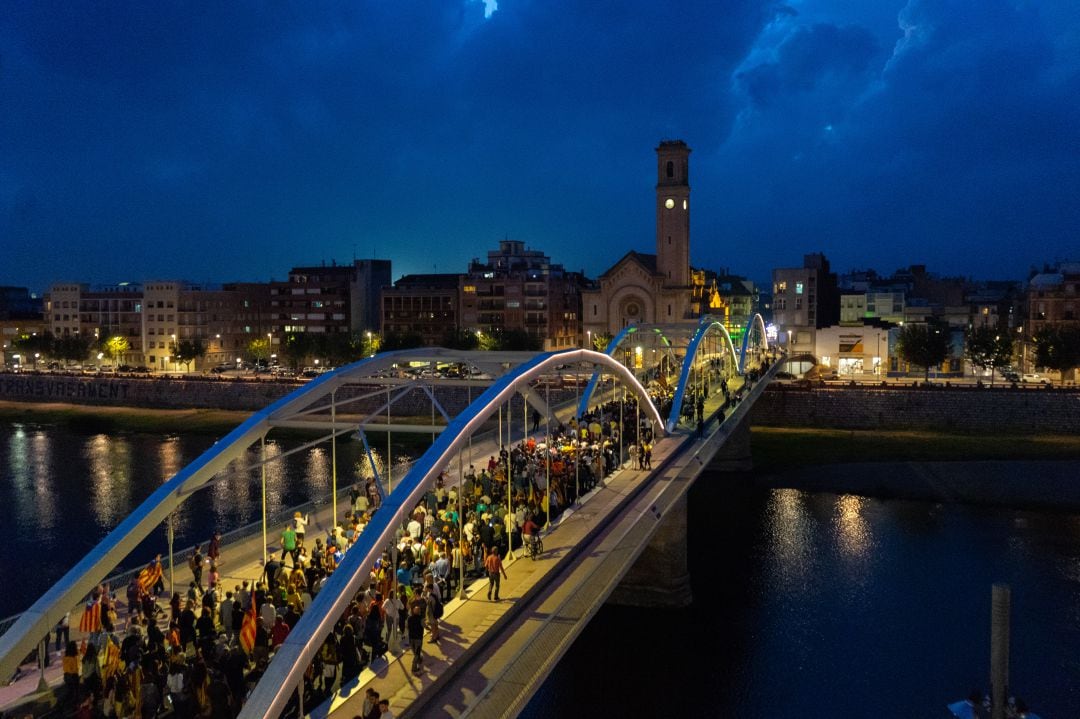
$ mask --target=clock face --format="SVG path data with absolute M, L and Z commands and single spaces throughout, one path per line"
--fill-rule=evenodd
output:
M 675 205 L 675 201 L 671 198 L 667 198 L 665 201 L 665 207 L 668 209 L 673 209 Z

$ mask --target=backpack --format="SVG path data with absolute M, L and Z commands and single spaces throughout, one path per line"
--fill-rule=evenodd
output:
M 432 610 L 432 614 L 437 620 L 443 617 L 443 603 L 436 594 L 432 593 L 431 596 Z

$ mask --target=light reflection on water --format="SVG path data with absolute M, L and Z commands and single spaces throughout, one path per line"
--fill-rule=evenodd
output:
M 814 717 L 942 717 L 945 705 L 988 683 L 991 584 L 1002 581 L 1012 586 L 1011 688 L 1042 716 L 1080 716 L 1080 539 L 1076 514 L 919 502 L 755 487 L 752 475 L 711 477 L 706 473 L 690 491 L 688 549 L 694 605 L 682 611 L 603 606 L 521 715 L 523 719 L 568 715 L 765 717 L 776 719 Z M 647 691 L 597 691 L 598 687 L 649 687 Z
M 215 442 L 211 436 L 82 433 L 74 429 L 13 424 L 0 427 L 0 526 L 18 529 L 0 547 L 0 577 L 25 576 L 24 580 L 0 594 L 0 618 L 22 610 L 45 591 L 147 497 Z M 260 520 L 262 475 L 259 443 L 230 465 L 231 474 L 192 496 L 177 512 L 176 547 L 206 542 L 214 530 L 224 532 Z M 300 441 L 267 440 L 266 491 L 268 516 L 312 499 L 327 497 L 333 481 L 329 443 L 286 455 L 288 448 L 301 445 Z M 360 442 L 337 439 L 337 483 L 341 490 L 356 481 L 362 453 Z M 165 527 L 153 530 L 122 565 L 135 567 L 166 547 Z M 34 557 L 35 572 L 27 574 L 21 566 L 26 557 Z M 409 460 L 395 442 L 394 464 Z M 384 453 L 373 447 L 377 465 L 382 466 Z

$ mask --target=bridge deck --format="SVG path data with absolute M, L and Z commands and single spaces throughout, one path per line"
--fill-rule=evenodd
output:
M 524 692 L 549 673 L 577 634 L 572 625 L 585 625 L 629 565 L 625 560 L 605 564 L 599 560 L 611 554 L 611 547 L 593 553 L 594 530 L 599 519 L 627 505 L 628 497 L 651 473 L 624 468 L 607 478 L 574 509 L 566 511 L 545 539 L 545 555 L 537 561 L 521 558 L 506 563 L 509 577 L 502 583 L 502 602 L 486 601 L 487 579 L 466 582 L 466 598 L 449 601 L 442 623 L 442 637 L 438 644 L 424 640 L 424 676 L 417 678 L 410 674 L 411 653 L 405 648 L 388 662 L 378 661 L 329 703 L 319 707 L 304 707 L 313 717 L 358 715 L 365 688 L 371 686 L 390 699 L 395 716 L 415 716 L 419 707 L 441 706 L 441 712 L 456 717 L 469 710 L 471 716 L 503 716 L 511 705 L 520 709 L 531 695 Z M 223 587 L 230 588 L 244 580 L 254 581 L 262 574 L 262 537 L 256 536 L 225 547 L 219 564 Z M 0 711 L 8 712 L 31 701 L 40 680 L 35 666 L 23 666 L 18 681 L 0 688 Z M 686 441 L 685 433 L 657 443 L 653 456 L 654 473 L 660 472 L 668 456 Z M 591 573 L 589 581 L 559 579 L 561 560 L 571 553 L 589 554 L 589 558 L 566 571 Z M 311 514 L 310 536 L 321 536 L 329 525 L 331 513 L 329 499 L 321 509 Z M 44 678 L 51 687 L 62 684 L 59 656 L 54 654 Z M 187 567 L 176 567 L 176 588 L 186 588 L 191 576 Z M 482 457 L 493 452 L 495 443 L 477 442 L 473 456 Z M 279 528 L 271 528 L 268 535 L 271 553 L 277 545 Z M 715 394 L 705 406 L 710 415 L 721 401 Z M 115 587 L 124 618 L 123 587 Z M 544 652 L 523 652 L 524 647 L 544 646 Z M 72 637 L 77 638 L 78 613 L 74 613 Z M 733 392 L 741 383 L 741 377 L 731 382 Z M 597 591 L 591 596 L 581 588 L 592 587 Z M 422 692 L 426 698 L 418 705 L 415 700 Z M 456 665 L 465 669 L 461 673 L 450 669 Z M 529 602 L 529 612 L 520 611 Z

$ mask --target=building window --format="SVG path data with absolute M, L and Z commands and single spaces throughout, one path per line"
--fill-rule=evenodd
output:
M 796 294 L 803 294 L 803 291 L 804 287 L 803 283 L 799 282 L 800 283 L 796 283 Z
M 672 161 L 668 161 L 666 165 L 666 174 L 667 178 L 673 178 L 674 174 L 674 164 Z

